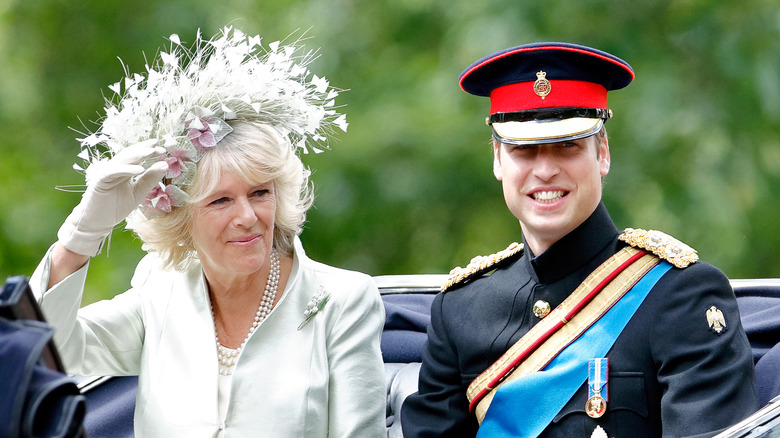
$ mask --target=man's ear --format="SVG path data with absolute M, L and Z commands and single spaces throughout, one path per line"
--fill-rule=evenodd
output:
M 502 147 L 501 143 L 500 143 L 494 139 L 492 143 L 493 143 L 493 152 L 494 156 L 493 165 L 493 173 L 497 180 L 502 181 L 501 155 L 501 151 Z
M 606 176 L 609 173 L 611 161 L 607 137 L 605 135 L 598 146 L 599 150 L 599 161 L 600 173 L 602 177 Z

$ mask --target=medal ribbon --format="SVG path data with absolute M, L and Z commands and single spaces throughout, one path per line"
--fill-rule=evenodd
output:
M 608 402 L 608 358 L 594 358 L 589 360 L 588 373 L 588 378 L 589 398 L 598 395 Z

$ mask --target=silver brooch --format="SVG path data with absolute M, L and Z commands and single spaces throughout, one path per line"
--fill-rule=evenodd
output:
M 307 305 L 306 309 L 303 314 L 304 316 L 304 321 L 299 325 L 297 330 L 301 330 L 325 305 L 329 301 L 330 293 L 326 291 L 322 285 L 320 285 L 318 291 L 310 300 Z

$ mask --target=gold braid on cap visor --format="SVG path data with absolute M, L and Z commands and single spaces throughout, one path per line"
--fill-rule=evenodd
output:
M 505 113 L 497 113 L 490 115 L 485 122 L 492 127 L 494 138 L 503 143 L 519 145 L 528 145 L 573 140 L 588 137 L 598 132 L 602 127 L 604 122 L 612 116 L 611 110 L 599 108 L 551 108 Z
M 485 122 L 489 125 L 496 123 L 515 122 L 538 121 L 553 119 L 585 118 L 606 120 L 612 117 L 612 111 L 608 109 L 598 108 L 550 108 L 548 109 L 531 110 L 503 113 L 503 112 L 491 114 Z

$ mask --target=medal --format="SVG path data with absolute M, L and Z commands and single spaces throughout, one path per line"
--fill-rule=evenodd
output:
M 589 397 L 586 403 L 585 408 L 587 415 L 592 418 L 600 418 L 606 411 L 608 396 L 607 384 L 608 380 L 608 358 L 595 358 L 589 360 L 588 371 L 588 387 Z
M 600 395 L 596 395 L 589 398 L 586 403 L 586 412 L 590 418 L 599 418 L 605 413 L 606 409 L 606 401 Z

